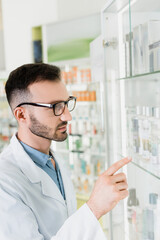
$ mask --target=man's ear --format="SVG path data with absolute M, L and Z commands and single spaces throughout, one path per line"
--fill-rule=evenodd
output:
M 26 122 L 26 109 L 22 107 L 17 107 L 13 112 L 13 113 L 15 117 L 19 123 L 23 123 Z

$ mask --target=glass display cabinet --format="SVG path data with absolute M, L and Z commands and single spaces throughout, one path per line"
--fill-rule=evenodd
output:
M 160 30 L 160 1 L 156 0 L 135 0 L 131 1 L 127 0 L 108 0 L 101 12 L 103 42 L 104 48 L 104 74 L 106 121 L 106 127 L 108 134 L 107 140 L 108 158 L 110 164 L 126 156 L 132 157 L 132 162 L 122 170 L 127 174 L 129 186 L 129 195 L 127 199 L 121 202 L 110 214 L 110 228 L 109 239 L 136 240 L 160 240 Z

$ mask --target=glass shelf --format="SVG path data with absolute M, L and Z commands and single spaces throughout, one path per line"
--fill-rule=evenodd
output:
M 146 166 L 143 165 L 136 162 L 136 160 L 132 160 L 131 163 L 132 164 L 137 167 L 144 171 L 150 175 L 160 180 L 160 169 L 158 170 L 150 164 L 146 164 Z M 125 158 L 125 157 L 118 153 L 118 154 L 121 158 Z
M 143 78 L 145 77 L 145 80 L 149 80 L 152 79 L 150 78 L 154 76 L 155 77 L 160 77 L 160 71 L 154 71 L 156 72 L 152 72 L 140 74 L 127 77 L 116 79 L 119 80 L 126 80 L 136 78 L 140 78 L 138 79 Z
M 84 153 L 86 151 L 82 150 L 70 150 L 70 152 L 75 153 Z
M 157 172 L 156 174 L 154 168 L 152 169 L 148 169 L 140 165 L 134 161 L 131 162 L 131 163 L 144 171 L 156 178 L 160 180 L 160 169 L 159 171 L 159 175 Z
M 84 150 L 85 151 L 81 150 L 68 150 L 70 149 L 67 150 L 63 149 L 65 150 L 59 149 L 57 149 L 56 152 L 61 153 L 67 154 L 72 153 L 83 153 L 86 151 Z M 106 153 L 104 152 L 92 152 L 94 151 L 90 152 L 90 155 L 95 156 L 106 157 Z
M 81 134 L 75 133 L 73 133 L 71 134 L 68 135 L 72 137 L 78 136 L 76 137 L 83 137 L 83 135 Z

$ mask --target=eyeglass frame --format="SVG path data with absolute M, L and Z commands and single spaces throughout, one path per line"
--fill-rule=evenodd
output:
M 30 105 L 40 107 L 44 107 L 48 108 L 53 109 L 53 112 L 55 116 L 59 116 L 63 114 L 65 110 L 65 108 L 66 104 L 68 108 L 68 103 L 69 101 L 74 99 L 75 101 L 75 103 L 73 109 L 70 111 L 69 112 L 73 111 L 76 105 L 76 100 L 77 98 L 73 96 L 69 96 L 68 100 L 66 101 L 60 101 L 53 104 L 39 103 L 25 102 L 21 103 L 18 105 L 17 105 L 15 109 L 23 105 Z M 55 106 L 60 103 L 64 103 L 64 108 L 61 114 L 57 115 L 55 113 Z

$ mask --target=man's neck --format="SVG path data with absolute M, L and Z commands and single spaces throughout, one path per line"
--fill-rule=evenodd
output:
M 30 132 L 31 133 L 25 133 L 19 129 L 17 134 L 17 138 L 24 143 L 33 148 L 39 151 L 49 155 L 49 151 L 51 143 L 51 140 L 50 140 L 37 136 Z

